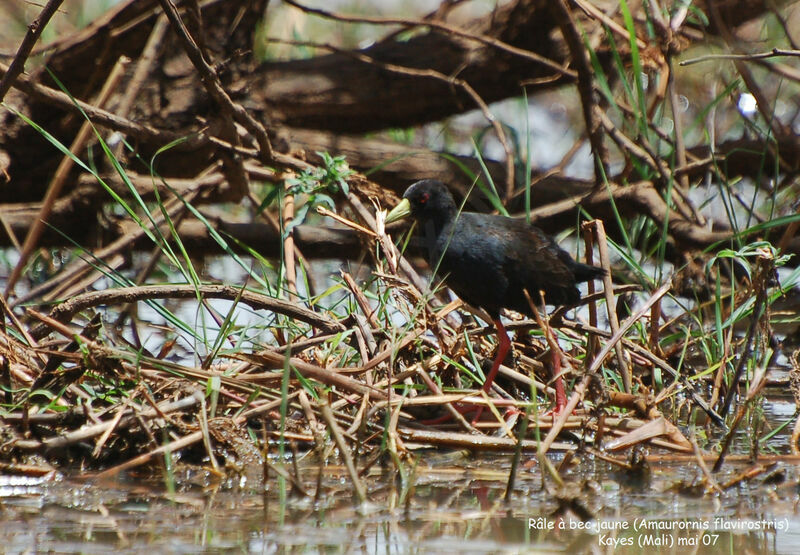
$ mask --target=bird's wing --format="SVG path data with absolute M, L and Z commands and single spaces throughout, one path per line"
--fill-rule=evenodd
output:
M 508 287 L 508 279 L 504 272 L 505 256 L 502 236 L 491 232 L 491 227 L 484 218 L 473 218 L 471 213 L 463 213 L 455 225 L 443 239 L 447 242 L 445 251 L 440 268 L 440 275 L 446 276 L 446 282 L 462 299 L 475 306 L 480 306 L 495 314 L 503 305 L 504 297 Z
M 546 234 L 523 220 L 506 220 L 507 224 L 503 226 L 489 226 L 486 232 L 497 236 L 496 244 L 501 237 L 505 237 L 503 255 L 504 271 L 509 278 L 509 291 L 508 306 L 516 306 L 518 310 L 524 310 L 528 303 L 521 297 L 521 289 L 527 289 L 532 298 L 538 302 L 540 290 L 544 290 L 548 304 L 568 304 L 576 301 L 578 293 L 575 287 L 575 278 L 571 266 L 571 257 Z
M 569 261 L 569 255 L 562 249 L 547 235 L 536 227 L 520 219 L 507 219 L 508 225 L 503 227 L 491 226 L 486 230 L 488 234 L 497 236 L 497 243 L 501 241 L 505 247 L 504 252 L 505 262 L 516 267 L 518 275 L 540 275 L 543 280 L 549 283 L 561 283 L 565 279 L 572 279 L 572 274 L 569 267 L 565 262 L 565 256 Z

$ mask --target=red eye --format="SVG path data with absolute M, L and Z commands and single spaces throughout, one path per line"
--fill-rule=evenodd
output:
M 430 197 L 430 194 L 426 192 L 420 196 L 419 201 L 420 204 L 426 204 Z

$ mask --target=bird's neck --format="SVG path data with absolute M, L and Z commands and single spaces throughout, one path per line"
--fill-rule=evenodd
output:
M 434 238 L 439 236 L 449 227 L 456 217 L 456 211 L 454 207 L 453 209 L 440 212 L 435 217 L 427 218 L 421 218 L 418 223 L 424 236 Z
M 449 240 L 449 236 L 452 231 L 452 225 L 456 218 L 455 210 L 444 215 L 440 214 L 434 218 L 425 218 L 418 221 L 419 230 L 418 234 L 423 244 L 429 263 L 434 264 L 438 264 Z

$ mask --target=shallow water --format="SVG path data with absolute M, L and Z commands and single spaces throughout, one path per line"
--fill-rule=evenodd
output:
M 696 553 L 744 552 L 771 553 L 800 553 L 800 526 L 797 466 L 782 463 L 751 480 L 744 481 L 721 494 L 697 495 L 687 486 L 698 483 L 703 476 L 696 462 L 652 463 L 649 475 L 633 478 L 589 455 L 580 455 L 559 471 L 567 486 L 559 491 L 548 478 L 548 490 L 543 489 L 539 466 L 528 457 L 522 458 L 531 468 L 519 472 L 514 496 L 508 505 L 503 499 L 512 456 L 483 454 L 442 462 L 440 452 L 429 451 L 416 454 L 420 461 L 409 480 L 404 482 L 393 472 L 377 469 L 366 479 L 370 503 L 359 506 L 346 473 L 341 467 L 328 466 L 322 474 L 320 495 L 316 502 L 317 468 L 300 464 L 303 487 L 311 495 L 304 497 L 282 490 L 274 476 L 265 488 L 232 480 L 214 484 L 203 470 L 183 468 L 179 483 L 210 483 L 184 487 L 170 494 L 159 480 L 143 480 L 130 475 L 102 483 L 59 476 L 29 478 L 4 476 L 0 484 L 3 510 L 0 531 L 4 552 L 61 552 L 106 553 L 111 551 L 185 553 L 313 551 L 387 553 L 428 552 L 486 553 L 491 552 L 674 552 L 686 549 Z M 721 483 L 753 465 L 731 462 L 715 478 Z M 558 466 L 561 456 L 552 454 L 551 459 Z M 594 517 L 586 522 L 577 514 Z

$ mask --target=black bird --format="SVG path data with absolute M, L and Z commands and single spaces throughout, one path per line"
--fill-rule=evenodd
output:
M 493 319 L 499 340 L 497 354 L 483 387 L 486 392 L 490 390 L 498 370 L 512 344 L 500 319 L 500 310 L 505 307 L 532 316 L 530 307 L 523 293 L 525 288 L 535 301 L 539 299 L 539 290 L 544 291 L 545 303 L 553 305 L 574 305 L 581 299 L 576 284 L 604 276 L 604 269 L 577 262 L 542 231 L 524 220 L 495 215 L 459 211 L 450 192 L 441 181 L 428 179 L 414 183 L 405 191 L 402 201 L 387 215 L 386 224 L 411 216 L 416 220 L 431 267 L 443 276 L 447 285 L 464 301 L 471 305 L 485 309 Z M 561 382 L 557 381 L 556 411 L 560 411 L 566 402 Z

